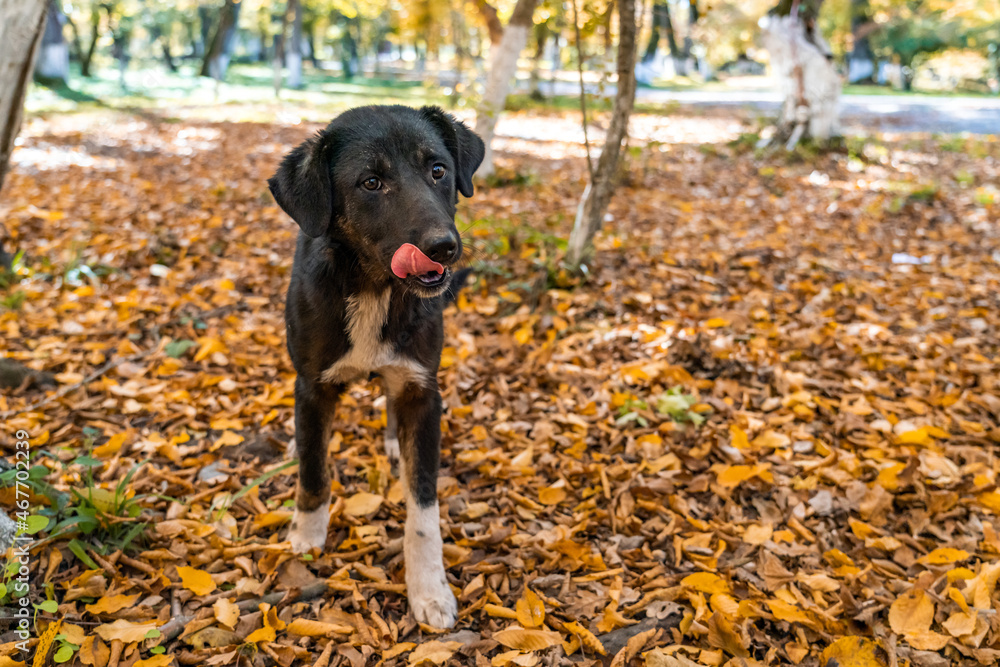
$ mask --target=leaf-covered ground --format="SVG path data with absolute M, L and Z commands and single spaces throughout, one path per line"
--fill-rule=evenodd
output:
M 459 212 L 477 277 L 446 316 L 442 474 L 439 486 L 449 579 L 461 603 L 458 628 L 444 632 L 416 625 L 408 614 L 403 580 L 401 491 L 382 453 L 383 401 L 376 386 L 353 386 L 338 409 L 331 451 L 336 496 L 326 554 L 296 558 L 284 542 L 296 477 L 284 451 L 292 433 L 292 371 L 284 349 L 283 300 L 296 228 L 275 206 L 264 185 L 281 155 L 318 126 L 243 124 L 99 114 L 31 120 L 0 206 L 6 251 L 23 250 L 3 279 L 3 355 L 44 373 L 0 394 L 6 452 L 21 428 L 32 437 L 34 521 L 32 593 L 48 659 L 82 665 L 517 665 L 605 664 L 686 667 L 693 665 L 994 665 L 1000 658 L 1000 545 L 998 323 L 1000 283 L 1000 144 L 994 139 L 893 137 L 821 155 L 763 156 L 723 142 L 739 132 L 721 118 L 639 116 L 633 151 L 586 281 L 573 281 L 558 266 L 584 177 L 581 146 L 548 136 L 505 140 L 500 183 L 483 184 Z M 520 115 L 525 127 L 573 127 L 572 116 Z

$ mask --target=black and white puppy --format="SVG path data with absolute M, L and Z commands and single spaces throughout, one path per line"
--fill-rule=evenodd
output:
M 436 107 L 370 106 L 349 110 L 332 121 L 329 126 L 290 152 L 268 183 L 276 201 L 300 226 L 286 306 L 287 344 L 297 375 L 295 387 L 295 433 L 299 465 L 297 499 L 289 540 L 298 553 L 325 546 L 329 519 L 330 485 L 327 452 L 336 401 L 351 381 L 378 375 L 385 389 L 387 410 L 386 453 L 394 463 L 401 457 L 400 474 L 407 495 L 404 546 L 408 599 L 416 620 L 438 627 L 452 627 L 457 617 L 457 603 L 447 583 L 443 562 L 436 484 L 439 467 L 441 400 L 436 378 L 443 341 L 442 311 L 458 290 L 451 267 L 461 258 L 462 244 L 454 223 L 458 194 L 473 195 L 472 176 L 484 158 L 484 142 L 463 124 Z

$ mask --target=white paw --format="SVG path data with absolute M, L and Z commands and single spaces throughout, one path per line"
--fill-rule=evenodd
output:
M 299 553 L 306 553 L 317 547 L 321 552 L 325 545 L 329 520 L 329 505 L 325 505 L 311 512 L 302 512 L 296 508 L 293 516 L 292 525 L 288 538 L 294 552 Z
M 398 438 L 386 436 L 385 439 L 385 451 L 390 463 L 394 465 L 399 461 L 400 455 L 400 447 Z
M 450 628 L 454 626 L 457 620 L 458 612 L 457 602 L 450 588 L 446 582 L 443 569 L 434 574 L 416 573 L 414 577 L 407 576 L 407 593 L 411 611 L 417 621 L 438 628 Z

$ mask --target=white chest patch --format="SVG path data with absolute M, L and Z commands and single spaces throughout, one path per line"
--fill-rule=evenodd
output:
M 347 305 L 347 331 L 351 346 L 350 350 L 322 373 L 321 381 L 335 383 L 348 383 L 368 376 L 372 373 L 378 373 L 383 379 L 389 392 L 393 394 L 399 394 L 407 382 L 414 382 L 427 387 L 432 378 L 431 373 L 414 360 L 396 353 L 392 346 L 382 341 L 382 330 L 387 320 L 391 294 L 391 290 L 387 289 L 380 294 L 362 294 L 349 297 Z

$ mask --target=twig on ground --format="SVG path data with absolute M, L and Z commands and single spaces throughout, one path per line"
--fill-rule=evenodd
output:
M 236 603 L 241 613 L 251 612 L 256 610 L 263 603 L 274 605 L 281 602 L 304 601 L 313 599 L 320 596 L 328 590 L 328 584 L 324 581 L 301 589 L 297 594 L 287 590 L 270 593 L 266 595 Z M 175 638 L 183 632 L 184 628 L 196 615 L 177 615 L 170 621 L 159 628 L 164 641 L 169 641 Z

